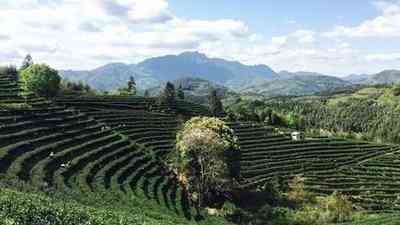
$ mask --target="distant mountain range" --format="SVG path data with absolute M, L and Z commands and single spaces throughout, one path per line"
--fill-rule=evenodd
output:
M 251 87 L 249 87 L 242 91 L 248 92 L 252 92 L 260 95 L 267 96 L 271 96 L 304 95 L 308 95 L 320 92 L 337 88 L 343 88 L 352 84 L 349 82 L 333 76 L 329 76 L 316 73 L 300 72 L 292 73 L 285 71 L 279 73 L 282 77 L 282 79 L 273 80 L 261 83 Z
M 240 88 L 253 85 L 260 81 L 265 81 L 277 78 L 278 74 L 267 66 L 261 65 L 248 66 L 237 62 L 214 58 L 209 58 L 205 55 L 197 52 L 185 52 L 179 55 L 170 55 L 159 57 L 151 58 L 137 64 L 130 64 L 114 63 L 89 71 L 60 71 L 61 76 L 70 80 L 82 80 L 97 89 L 104 90 L 112 90 L 125 85 L 130 76 L 134 76 L 139 88 L 146 89 L 156 87 L 166 81 L 172 81 L 181 78 L 188 77 L 199 78 L 232 88 Z
M 147 59 L 137 64 L 111 63 L 93 70 L 83 71 L 74 71 L 70 70 L 60 71 L 61 77 L 71 80 L 78 80 L 83 81 L 96 89 L 109 91 L 118 89 L 126 84 L 130 76 L 134 77 L 138 86 L 139 90 L 149 89 L 156 93 L 167 81 L 173 81 L 177 84 L 182 84 L 193 87 L 199 85 L 195 90 L 184 90 L 191 95 L 204 95 L 212 87 L 222 90 L 226 87 L 237 92 L 252 92 L 266 96 L 289 95 L 305 95 L 340 88 L 354 84 L 376 84 L 398 82 L 400 81 L 400 71 L 393 70 L 389 70 L 373 75 L 352 75 L 342 78 L 311 72 L 294 72 L 282 71 L 278 73 L 274 71 L 269 67 L 265 65 L 245 65 L 239 62 L 226 60 L 217 58 L 210 58 L 203 54 L 198 52 L 185 52 L 178 55 L 169 55 Z
M 355 84 L 388 84 L 400 82 L 400 71 L 398 70 L 385 70 L 381 72 L 376 74 L 368 75 L 362 74 L 364 75 L 350 75 L 344 78 L 346 80 L 351 82 Z

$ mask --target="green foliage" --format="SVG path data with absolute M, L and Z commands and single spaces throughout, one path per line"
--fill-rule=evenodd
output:
M 347 222 L 352 220 L 355 216 L 352 202 L 348 200 L 348 197 L 344 195 L 337 192 L 334 193 L 326 197 L 319 197 L 315 204 L 307 204 L 298 210 L 293 211 L 292 210 L 288 216 L 296 224 L 309 225 L 330 224 L 342 222 Z
M 394 96 L 400 96 L 400 83 L 395 84 L 392 88 L 392 92 Z
M 126 87 L 119 88 L 118 91 L 118 95 L 123 96 L 133 96 L 137 94 L 137 91 L 136 84 L 135 80 L 133 76 L 130 76 L 130 77 L 127 83 Z
M 132 95 L 136 95 L 137 91 L 136 83 L 134 77 L 132 76 L 131 75 L 127 84 L 127 91 Z
M 44 225 L 50 224 L 55 225 L 126 225 L 138 224 L 155 225 L 179 225 L 196 224 L 196 223 L 180 218 L 172 213 L 169 216 L 168 213 L 159 211 L 154 206 L 151 210 L 144 207 L 140 207 L 134 199 L 130 199 L 132 204 L 128 204 L 129 201 L 123 203 L 133 207 L 119 207 L 117 204 L 122 200 L 114 199 L 108 199 L 109 203 L 99 199 L 99 204 L 94 206 L 87 206 L 92 204 L 83 204 L 73 200 L 68 196 L 47 197 L 42 194 L 34 194 L 18 192 L 8 189 L 0 188 L 0 224 L 9 225 L 25 224 Z M 228 224 L 221 219 L 213 219 L 211 218 L 202 224 Z M 81 200 L 89 197 L 81 195 Z
M 371 141 L 396 143 L 400 143 L 400 117 L 399 104 L 383 104 L 380 100 L 383 95 L 372 98 L 368 97 L 364 98 L 345 98 L 339 102 L 335 96 L 331 97 L 302 98 L 283 98 L 271 100 L 265 103 L 275 111 L 282 115 L 288 115 L 286 118 L 287 126 L 300 128 L 305 127 L 307 130 L 312 129 L 325 130 L 335 134 L 350 133 L 362 134 L 363 138 L 367 138 Z M 335 99 L 335 104 L 330 104 L 331 99 Z
M 231 171 L 228 157 L 238 152 L 239 147 L 237 138 L 234 134 L 232 129 L 227 126 L 224 122 L 216 118 L 204 117 L 195 117 L 185 123 L 182 129 L 178 132 L 177 136 L 176 151 L 172 152 L 169 158 L 171 167 L 183 178 L 183 182 L 186 183 L 188 189 L 191 194 L 192 200 L 197 203 L 199 207 L 205 206 L 204 203 L 207 199 L 205 199 L 206 194 L 226 191 L 228 188 L 232 188 L 234 177 L 239 176 Z
M 305 128 L 305 122 L 303 116 L 300 115 L 293 112 L 289 112 L 287 116 L 286 117 L 286 126 L 288 126 L 288 127 L 300 130 L 304 130 Z
M 21 71 L 21 80 L 23 83 L 23 88 L 27 91 L 32 92 L 40 96 L 47 97 L 52 97 L 56 96 L 58 92 L 60 87 L 60 83 L 61 79 L 57 71 L 44 64 L 34 64 L 25 69 Z
M 287 194 L 287 198 L 291 201 L 292 201 L 299 205 L 302 205 L 314 202 L 315 200 L 313 195 L 305 190 L 304 178 L 303 178 L 299 176 L 296 176 L 289 182 L 289 186 L 290 190 Z
M 227 109 L 227 113 L 229 117 L 233 120 L 246 121 L 251 121 L 263 123 L 264 122 L 270 125 L 279 126 L 283 126 L 287 124 L 285 124 L 286 118 L 280 115 L 276 112 L 264 102 L 259 100 L 243 100 L 239 98 L 235 103 L 230 105 Z M 294 124 L 297 126 L 297 120 Z
M 284 125 L 284 120 L 278 113 L 274 112 L 272 112 L 270 117 L 268 121 L 268 124 L 275 126 L 280 126 Z
M 0 103 L 0 109 L 3 110 L 16 110 L 27 109 L 31 109 L 32 107 L 32 106 L 26 103 Z
M 293 225 L 293 221 L 290 220 L 289 213 L 289 209 L 284 207 L 274 207 L 266 203 L 264 206 L 254 211 L 249 211 L 238 208 L 230 215 L 229 214 L 229 219 L 233 222 L 237 224 L 245 225 L 266 225 L 264 224 L 273 225 Z
M 96 95 L 96 91 L 91 88 L 88 84 L 85 84 L 82 82 L 81 81 L 77 82 L 66 80 L 62 80 L 60 86 L 60 94 L 65 95 Z

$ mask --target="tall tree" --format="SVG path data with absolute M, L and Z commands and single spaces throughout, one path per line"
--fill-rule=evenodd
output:
M 185 95 L 183 90 L 182 85 L 180 85 L 177 91 L 177 96 L 179 100 L 180 98 L 182 101 L 185 97 Z
M 21 71 L 24 70 L 30 66 L 33 65 L 33 60 L 31 55 L 30 54 L 26 55 L 26 56 L 23 61 L 20 69 Z
M 129 80 L 127 84 L 128 88 L 127 86 L 127 91 L 132 95 L 136 95 L 137 91 L 136 84 L 135 80 L 133 76 L 130 76 Z
M 174 85 L 170 82 L 167 82 L 165 88 L 161 94 L 159 98 L 159 104 L 162 105 L 167 105 L 171 110 L 171 108 L 175 109 L 176 107 L 176 94 Z
M 212 115 L 216 116 L 220 116 L 224 114 L 223 104 L 222 103 L 219 97 L 218 98 L 217 90 L 212 90 L 209 99 L 209 108 L 212 114 Z
M 190 194 L 191 199 L 198 209 L 205 207 L 221 207 L 232 189 L 237 184 L 237 180 L 240 176 L 240 166 L 236 160 L 240 155 L 239 146 L 237 142 L 237 138 L 234 134 L 233 130 L 220 119 L 207 117 L 194 117 L 186 122 L 176 136 L 176 151 L 171 152 L 167 158 L 168 164 L 179 175 Z

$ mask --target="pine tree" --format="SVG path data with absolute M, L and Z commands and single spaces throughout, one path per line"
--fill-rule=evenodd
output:
M 183 100 L 185 97 L 185 95 L 181 84 L 178 89 L 177 94 L 178 99 L 179 99 Z
M 136 84 L 135 80 L 133 76 L 130 76 L 127 86 L 128 86 L 127 89 L 128 92 L 133 95 L 136 95 L 137 91 Z
M 209 107 L 211 112 L 213 116 L 220 116 L 224 114 L 224 111 L 222 103 L 220 99 L 217 94 L 217 92 L 216 90 L 212 90 L 209 99 Z
M 173 84 L 169 82 L 167 82 L 167 83 L 164 90 L 161 94 L 159 98 L 159 105 L 166 105 L 171 109 L 175 109 L 176 107 L 176 95 L 175 88 Z
M 29 53 L 24 59 L 21 66 L 20 70 L 22 71 L 23 70 L 34 64 L 33 61 L 32 57 Z

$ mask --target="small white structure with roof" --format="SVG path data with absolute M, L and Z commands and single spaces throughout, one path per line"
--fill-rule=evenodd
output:
M 305 136 L 304 133 L 297 131 L 293 132 L 292 131 L 291 136 L 292 140 L 297 141 L 304 140 Z

